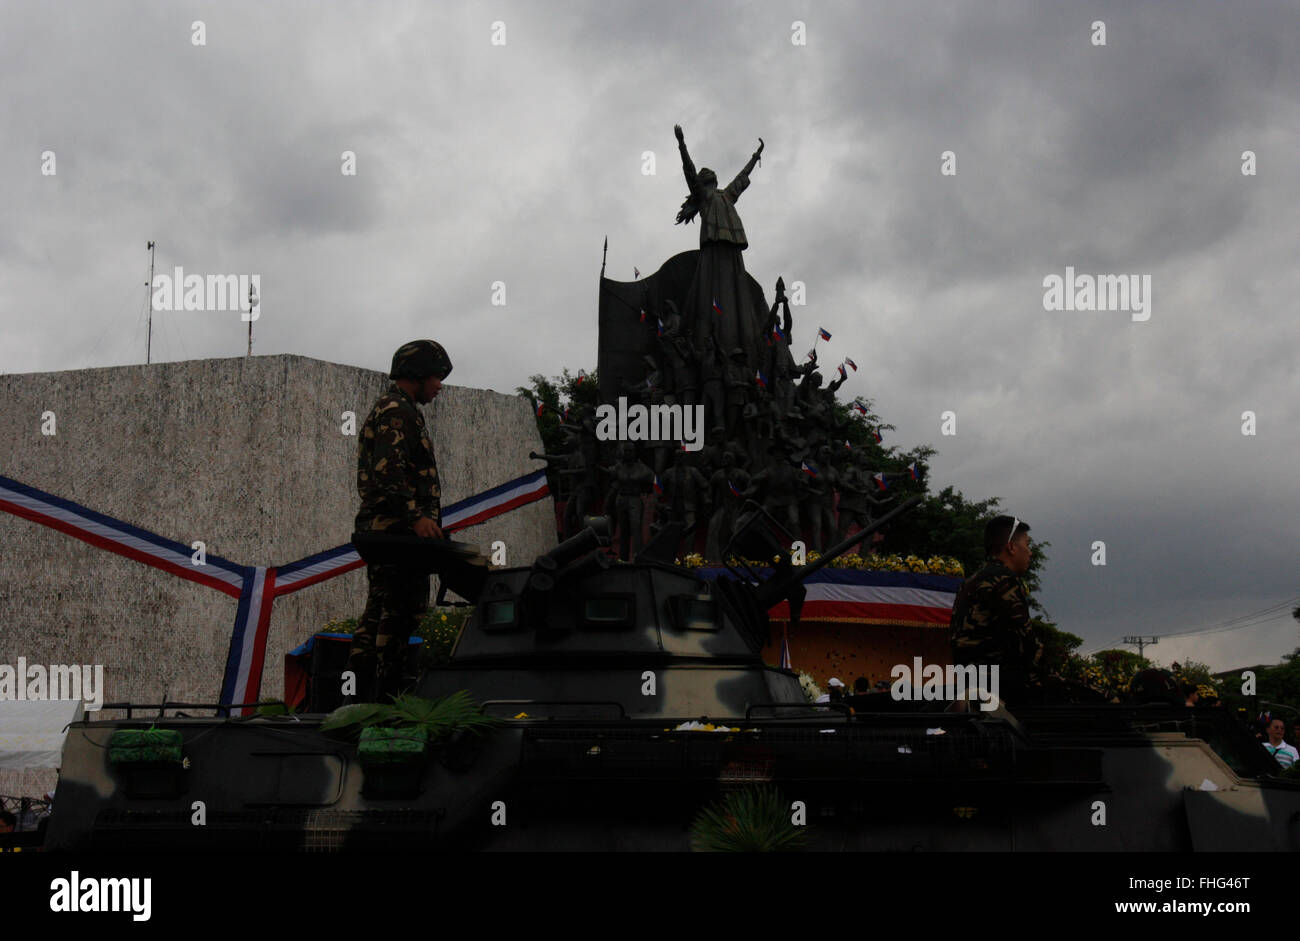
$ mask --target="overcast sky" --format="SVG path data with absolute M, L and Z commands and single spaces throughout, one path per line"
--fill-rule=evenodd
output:
M 1274 607 L 1249 628 L 1162 642 L 1148 653 L 1161 662 L 1192 656 L 1218 669 L 1277 660 L 1300 642 L 1289 608 L 1300 599 L 1300 541 L 1297 212 L 1300 189 L 1300 20 L 1287 2 L 971 3 L 453 3 L 0 3 L 0 373 L 63 370 L 144 362 L 146 240 L 156 240 L 158 271 L 261 274 L 263 313 L 254 330 L 254 354 L 292 353 L 386 371 L 394 348 L 417 335 L 442 341 L 455 361 L 454 384 L 512 391 L 532 374 L 595 366 L 598 275 L 603 237 L 609 236 L 608 276 L 625 281 L 698 244 L 698 227 L 672 225 L 685 191 L 671 128 L 682 123 L 695 161 L 729 181 L 763 137 L 767 151 L 738 207 L 751 243 L 744 262 L 770 295 L 777 277 L 806 283 L 807 306 L 794 309 L 797 352 L 820 324 L 833 333 L 824 361 L 850 356 L 861 366 L 840 394 L 870 396 L 898 446 L 934 445 L 930 489 L 954 485 L 972 500 L 996 496 L 1052 545 L 1041 597 L 1052 617 L 1095 650 L 1125 635 L 1195 630 Z M 1136 323 L 1128 311 L 1045 311 L 1043 278 L 1076 272 L 1151 276 L 1151 319 Z M 243 355 L 246 332 L 236 313 L 161 312 L 154 316 L 155 361 Z M 942 412 L 957 413 L 956 435 L 941 435 Z M 1106 542 L 1106 566 L 1091 565 L 1093 541 Z M 356 153 L 356 175 L 341 173 L 343 151 Z M 506 283 L 506 305 L 492 306 L 494 281 Z M 1242 151 L 1254 151 L 1257 174 L 1244 176 Z M 956 176 L 940 174 L 946 150 L 955 153 Z M 1242 435 L 1244 411 L 1256 413 L 1256 435 Z M 1094 44 L 1093 20 L 1105 22 L 1105 46 Z M 55 153 L 54 176 L 42 174 L 44 151 Z

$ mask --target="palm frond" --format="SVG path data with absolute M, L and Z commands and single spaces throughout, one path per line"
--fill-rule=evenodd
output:
M 789 804 L 774 787 L 764 786 L 744 788 L 729 792 L 719 801 L 702 809 L 691 825 L 692 849 L 705 852 L 771 852 L 797 849 L 807 841 L 806 829 L 791 823 Z
M 322 731 L 340 730 L 352 734 L 358 734 L 362 728 L 382 724 L 392 718 L 393 706 L 379 703 L 359 703 L 338 708 L 329 714 L 320 726 Z

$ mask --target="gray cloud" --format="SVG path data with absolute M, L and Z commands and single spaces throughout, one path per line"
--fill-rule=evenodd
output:
M 145 241 L 158 240 L 160 269 L 262 274 L 265 315 L 255 326 L 255 348 L 381 368 L 409 335 L 435 335 L 451 349 L 458 383 L 510 391 L 532 374 L 595 365 L 596 288 L 602 239 L 609 236 L 609 274 L 628 279 L 697 244 L 698 228 L 671 224 L 684 192 L 671 129 L 681 122 L 697 163 L 734 174 L 762 136 L 769 146 L 740 207 L 752 243 L 745 264 L 769 292 L 778 275 L 807 283 L 809 306 L 797 312 L 797 344 L 822 323 L 836 335 L 830 352 L 860 363 L 845 392 L 872 396 L 900 445 L 933 444 L 932 490 L 953 483 L 973 500 L 997 495 L 1053 546 L 1042 598 L 1059 622 L 1095 646 L 1123 636 L 1210 625 L 1296 596 L 1297 349 L 1294 260 L 1300 27 L 1286 3 L 986 4 L 927 5 L 795 4 L 224 4 L 195 13 L 164 3 L 6 6 L 0 31 L 0 172 L 7 183 L 0 219 L 0 371 L 78 369 L 143 359 Z M 1069 265 L 1085 273 L 1151 273 L 1155 311 L 1144 325 L 1122 313 L 1044 312 L 1041 279 Z M 1285 617 L 1258 628 L 1164 643 L 1151 652 L 1233 665 L 1275 659 L 1296 645 L 1295 624 Z M 241 355 L 247 330 L 229 316 L 178 314 L 154 317 L 155 359 Z M 1107 21 L 1107 47 L 1087 42 L 1092 19 Z M 939 435 L 939 413 L 958 412 L 958 436 Z M 190 45 L 190 21 L 206 20 L 208 46 Z M 1240 153 L 1257 151 L 1259 176 L 1241 176 Z M 58 176 L 38 174 L 43 150 L 57 151 Z M 1091 566 L 1089 545 L 1106 540 L 1110 564 Z M 1239 434 L 1242 411 L 1258 412 L 1259 435 Z M 957 153 L 958 176 L 939 176 L 940 153 Z M 357 177 L 339 174 L 341 151 L 357 152 Z M 806 22 L 808 46 L 790 45 L 792 20 Z M 507 283 L 508 306 L 490 305 L 492 282 Z M 507 45 L 488 42 L 495 19 L 506 21 Z M 643 152 L 655 153 L 656 174 L 642 175 Z

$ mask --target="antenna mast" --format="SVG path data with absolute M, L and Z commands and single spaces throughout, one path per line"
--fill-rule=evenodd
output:
M 152 316 L 152 282 L 154 278 L 155 250 L 155 242 L 151 240 L 146 243 L 150 256 L 149 278 L 146 284 L 146 289 L 148 312 L 147 348 L 146 353 L 146 365 L 151 362 L 151 338 Z

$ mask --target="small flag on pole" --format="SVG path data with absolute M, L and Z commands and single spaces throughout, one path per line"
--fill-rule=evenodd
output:
M 773 327 L 772 335 L 773 339 L 780 341 L 785 341 L 786 337 L 779 324 Z
M 756 376 L 756 382 L 759 387 L 766 389 L 767 387 L 767 380 L 762 370 L 758 370 Z
M 538 401 L 536 408 L 536 415 L 539 419 L 542 415 L 545 407 L 543 402 Z
M 712 303 L 712 308 L 716 314 L 721 315 L 722 313 L 722 309 L 718 303 L 715 296 Z
M 819 327 L 818 335 L 820 339 L 829 341 L 832 335 L 823 328 Z
M 846 357 L 845 361 L 855 372 L 858 371 L 858 368 L 853 360 Z
M 919 481 L 919 467 L 917 462 L 914 462 L 907 467 L 911 480 L 915 481 Z
M 888 489 L 888 484 L 885 478 L 884 472 L 878 472 L 872 475 L 873 480 L 875 480 L 880 490 L 884 491 Z
M 576 380 L 576 385 L 580 386 L 587 377 L 587 375 L 584 370 L 580 369 L 577 375 Z
M 882 437 L 880 434 L 878 429 L 871 429 L 870 433 L 875 442 L 878 444 L 882 442 Z
M 640 319 L 639 317 L 640 322 L 644 323 L 646 319 L 647 315 L 645 310 L 641 308 L 640 313 Z
M 570 408 L 566 405 L 562 412 L 562 421 L 567 422 L 569 418 L 569 414 Z
M 838 366 L 838 372 L 841 380 L 846 380 L 847 376 L 847 372 L 843 363 Z
M 868 410 L 862 402 L 856 399 L 852 404 L 851 407 L 862 415 L 864 416 L 868 414 Z
M 664 327 L 662 319 L 658 319 L 658 329 L 657 327 L 658 336 L 661 337 L 664 335 Z
M 852 447 L 850 441 L 846 439 L 844 442 L 845 449 L 851 451 Z
M 727 483 L 730 491 L 733 496 L 737 497 L 741 497 L 741 492 L 736 488 L 732 482 L 728 479 Z
M 662 496 L 665 492 L 657 472 L 654 477 L 653 487 L 656 495 Z
M 780 668 L 793 671 L 788 642 L 788 631 L 783 633 L 780 657 Z
M 814 478 L 819 476 L 817 469 L 805 461 L 801 461 L 801 470 L 805 473 Z

